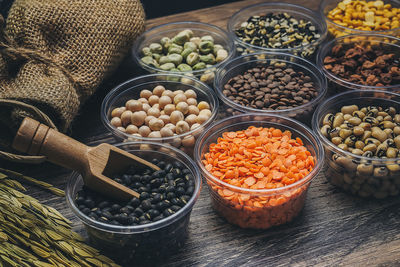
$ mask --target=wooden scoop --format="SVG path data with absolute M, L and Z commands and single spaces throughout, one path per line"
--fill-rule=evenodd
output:
M 138 193 L 118 183 L 107 177 L 126 169 L 133 164 L 139 167 L 147 166 L 155 170 L 160 170 L 159 167 L 145 160 L 109 144 L 104 143 L 94 147 L 89 147 L 37 121 L 30 118 L 25 118 L 22 123 L 15 137 L 12 145 L 14 149 L 32 155 L 41 155 L 46 156 L 48 161 L 60 166 L 77 171 L 82 175 L 85 185 L 98 192 L 109 196 L 116 199 L 128 200 L 134 197 L 140 198 Z

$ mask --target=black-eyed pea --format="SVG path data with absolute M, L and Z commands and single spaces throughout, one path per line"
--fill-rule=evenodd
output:
M 182 134 L 187 132 L 191 129 L 190 128 L 189 124 L 185 121 L 179 121 L 176 123 L 176 127 L 175 132 L 178 134 Z
M 347 146 L 348 147 L 353 147 L 355 143 L 357 140 L 357 138 L 353 135 L 348 136 L 344 141 L 344 145 L 345 143 Z
M 334 115 L 331 113 L 329 113 L 325 115 L 323 121 L 323 125 L 333 126 L 332 125 L 334 119 Z
M 400 126 L 395 126 L 393 129 L 393 134 L 396 136 L 400 135 Z
M 120 117 L 114 117 L 110 120 L 112 121 L 110 122 L 112 126 L 117 127 L 122 127 L 122 122 Z
M 126 126 L 130 124 L 131 122 L 131 117 L 133 113 L 129 110 L 124 111 L 121 115 L 121 118 L 122 126 Z
M 369 151 L 375 153 L 375 152 L 377 149 L 377 145 L 373 143 L 371 143 L 367 144 L 365 147 L 364 145 L 363 151 L 365 152 Z
M 394 123 L 391 121 L 382 121 L 380 124 L 380 126 L 384 128 L 384 129 L 388 128 L 390 129 L 394 129 L 395 125 L 396 127 L 395 123 Z
M 185 102 L 186 104 L 187 97 L 182 93 L 175 95 L 174 99 L 173 100 L 174 104 L 176 105 L 181 102 Z
M 145 120 L 147 116 L 146 112 L 142 111 L 137 111 L 131 114 L 130 123 L 131 123 L 136 126 L 139 127 L 145 123 Z
M 363 122 L 358 125 L 358 126 L 364 129 L 365 130 L 370 130 L 371 128 L 371 124 L 366 122 Z
M 331 130 L 331 126 L 329 125 L 324 125 L 321 127 L 321 131 L 322 135 L 328 138 L 329 136 L 329 131 Z
M 374 169 L 373 176 L 377 178 L 382 178 L 388 176 L 389 172 L 389 170 L 384 166 L 378 166 L 380 167 L 375 167 Z
M 397 115 L 394 115 L 393 121 L 398 124 L 400 124 L 400 114 L 395 114 Z
M 149 122 L 149 126 L 151 130 L 155 131 L 159 131 L 160 130 L 164 127 L 164 123 L 163 120 L 162 120 L 158 118 L 152 118 Z
M 198 123 L 194 123 L 191 127 L 190 131 L 191 130 L 194 130 L 200 127 L 202 125 Z
M 389 158 L 396 158 L 399 151 L 397 148 L 389 147 L 386 152 L 386 156 Z
M 356 117 L 350 117 L 352 118 L 348 119 L 349 124 L 350 123 L 354 126 L 355 126 L 359 125 L 362 121 L 360 118 Z
M 147 114 L 149 116 L 153 116 L 157 118 L 161 115 L 160 112 L 161 111 L 157 108 L 151 107 L 153 108 L 148 109 Z
M 331 142 L 337 146 L 338 145 L 342 143 L 343 143 L 343 139 L 340 137 L 335 137 L 331 139 Z
M 372 130 L 372 136 L 377 139 L 381 142 L 383 142 L 388 138 L 387 134 L 383 130 L 378 127 L 373 127 Z
M 142 90 L 140 93 L 140 97 L 143 98 L 147 99 L 154 94 L 149 90 Z
M 329 133 L 330 138 L 338 137 L 339 135 L 339 131 L 340 133 L 341 128 L 337 127 L 333 128 L 332 128 Z
M 372 126 L 370 127 L 376 126 L 380 123 L 379 122 L 376 118 L 368 116 L 366 116 L 365 118 L 364 116 L 363 122 L 369 123 Z
M 351 114 L 355 111 L 359 109 L 357 105 L 350 105 L 348 106 L 344 106 L 341 108 L 341 112 L 344 114 Z
M 345 183 L 349 184 L 353 184 L 353 178 L 349 173 L 345 172 L 343 175 L 343 179 Z
M 365 113 L 362 112 L 358 110 L 356 112 L 355 110 L 352 114 L 352 116 L 357 117 L 361 119 L 363 119 L 365 117 Z
M 356 172 L 358 163 L 357 165 L 352 159 L 345 157 L 340 156 L 336 161 L 336 162 L 349 172 L 351 173 Z
M 188 98 L 187 101 L 186 101 L 189 106 L 196 106 L 197 108 L 197 104 L 198 104 L 196 99 L 194 98 Z
M 134 125 L 131 124 L 126 127 L 126 131 L 125 132 L 129 134 L 133 134 L 138 133 L 138 127 Z
M 159 97 L 157 95 L 153 95 L 149 97 L 148 100 L 150 106 L 152 106 L 159 103 Z
M 353 117 L 351 114 L 344 114 L 343 116 L 345 121 L 346 121 Z
M 360 163 L 362 164 L 358 164 L 357 169 L 357 171 L 360 175 L 365 176 L 369 176 L 373 174 L 374 170 L 374 166 L 371 164 L 366 164 Z
M 161 97 L 164 91 L 166 90 L 164 86 L 160 85 L 157 86 L 153 88 L 153 92 L 152 93 L 157 96 L 160 97 Z
M 353 154 L 361 156 L 364 152 L 360 149 L 355 148 L 351 150 L 351 154 L 352 152 Z
M 399 135 L 397 136 L 393 139 L 393 140 L 396 147 L 396 148 L 400 150 L 400 135 Z
M 379 123 L 384 121 L 384 117 L 382 116 L 376 116 L 376 119 Z
M 160 131 L 161 136 L 164 137 L 169 137 L 174 135 L 174 133 L 170 127 L 166 127 L 164 126 Z
M 149 133 L 148 137 L 151 138 L 160 138 L 162 137 L 160 131 L 153 131 Z
M 332 127 L 338 127 L 344 122 L 344 118 L 342 113 L 337 113 L 334 118 L 332 125 Z
M 181 112 L 185 115 L 188 114 L 189 109 L 189 105 L 185 102 L 178 102 L 180 103 L 176 104 L 176 110 L 180 111 Z
M 356 149 L 364 150 L 362 149 L 365 147 L 365 143 L 362 141 L 359 140 L 355 142 L 355 145 Z
M 388 138 L 393 138 L 394 137 L 393 132 L 393 130 L 388 128 L 389 129 L 386 129 L 382 130 L 386 133 Z
M 343 140 L 345 139 L 353 133 L 353 131 L 349 129 L 342 129 L 339 131 L 339 135 Z
M 361 155 L 364 157 L 372 158 L 374 156 L 374 152 L 372 151 L 366 151 Z
M 365 130 L 363 135 L 362 135 L 360 139 L 365 142 L 365 140 L 366 140 L 372 136 L 372 132 L 368 130 Z
M 151 133 L 151 129 L 148 126 L 144 125 L 140 127 L 139 126 L 138 133 L 139 134 L 141 135 L 139 136 L 145 137 L 149 137 L 147 136 Z
M 389 115 L 388 115 L 384 117 L 384 121 L 392 121 L 392 117 Z
M 118 130 L 122 132 L 126 132 L 126 129 L 123 127 L 117 127 L 117 131 Z
M 359 110 L 364 113 L 365 115 L 368 111 L 366 107 L 364 107 Z
M 195 139 L 193 135 L 187 135 L 189 136 L 185 136 L 182 140 L 182 142 L 181 140 L 183 146 L 185 147 L 189 147 L 189 148 L 194 146 L 195 142 Z
M 210 106 L 206 101 L 202 101 L 200 102 L 199 102 L 197 106 L 200 111 L 204 109 L 209 109 L 210 111 Z
M 120 107 L 113 109 L 111 113 L 111 116 L 112 118 L 117 117 L 121 117 L 122 113 L 127 109 L 124 107 Z
M 355 126 L 353 129 L 353 134 L 356 136 L 361 136 L 363 135 L 365 130 L 361 127 L 359 126 Z
M 398 174 L 400 179 L 400 164 L 392 163 L 391 164 L 387 164 L 386 166 L 391 173 L 397 173 L 397 176 Z

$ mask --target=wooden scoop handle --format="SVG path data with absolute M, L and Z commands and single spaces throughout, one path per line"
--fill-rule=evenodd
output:
M 47 160 L 57 165 L 83 173 L 85 169 L 87 161 L 87 154 L 89 147 L 47 126 L 27 117 L 23 121 L 13 141 L 12 147 L 21 152 L 31 155 L 42 155 L 47 157 Z

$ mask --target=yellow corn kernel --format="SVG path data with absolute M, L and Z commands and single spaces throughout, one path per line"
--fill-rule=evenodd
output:
M 344 11 L 345 9 L 346 11 L 346 4 L 345 4 L 342 2 L 340 2 L 337 7 L 340 9 Z
M 375 10 L 374 14 L 379 16 L 383 16 L 385 12 L 383 11 L 378 11 L 380 10 L 376 11 Z
M 383 14 L 385 18 L 390 18 L 394 16 L 394 14 L 392 12 L 388 11 L 387 12 L 383 12 L 385 13 Z
M 349 4 L 352 3 L 352 0 L 345 0 L 341 3 L 345 3 L 343 4 L 347 5 Z
M 392 5 L 391 7 L 391 4 L 385 4 L 384 7 L 384 9 L 391 9 Z
M 384 2 L 379 0 L 371 3 L 373 3 L 373 7 L 374 6 L 379 9 L 384 7 Z
M 370 12 L 366 12 L 365 15 L 365 22 L 369 24 L 373 23 L 371 24 L 373 24 L 375 20 L 375 16 L 373 12 L 369 11 Z
M 335 14 L 334 19 L 339 20 L 340 20 L 344 17 L 341 15 L 336 15 Z
M 391 27 L 392 29 L 400 27 L 399 21 L 393 21 L 391 25 Z

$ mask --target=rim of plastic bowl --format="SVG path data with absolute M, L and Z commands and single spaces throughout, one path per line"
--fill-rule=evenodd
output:
M 374 33 L 383 34 L 387 33 L 388 34 L 392 32 L 396 32 L 399 31 L 400 33 L 400 27 L 399 27 L 392 29 L 387 30 L 371 31 L 366 30 L 352 29 L 348 27 L 340 25 L 334 22 L 334 21 L 327 17 L 327 13 L 326 15 L 324 11 L 325 5 L 331 0 L 323 0 L 321 3 L 319 10 L 323 17 L 328 23 L 332 24 L 336 27 L 341 29 L 341 32 L 345 33 L 346 35 L 351 34 L 361 34 Z M 395 3 L 400 5 L 400 3 L 396 1 L 389 1 L 391 2 L 395 2 Z
M 263 114 L 278 114 L 284 112 L 290 112 L 299 110 L 307 108 L 314 105 L 320 101 L 326 95 L 327 91 L 327 82 L 326 78 L 324 74 L 316 65 L 309 61 L 301 57 L 286 53 L 274 52 L 256 52 L 258 53 L 247 54 L 233 59 L 227 62 L 217 71 L 216 76 L 214 80 L 214 87 L 219 99 L 221 99 L 224 103 L 237 109 L 238 110 L 254 113 Z M 296 65 L 296 66 L 308 71 L 311 75 L 315 75 L 315 76 L 320 84 L 320 90 L 318 96 L 313 99 L 307 103 L 293 108 L 277 110 L 262 110 L 241 105 L 233 101 L 228 98 L 222 93 L 223 89 L 222 79 L 233 69 L 239 66 L 238 64 L 225 71 L 225 74 L 222 73 L 227 65 L 237 62 L 247 57 L 255 57 L 260 55 L 271 55 L 276 57 L 268 59 L 257 59 L 247 62 L 239 64 L 246 64 L 262 60 L 269 61 L 271 60 L 285 62 Z M 279 56 L 284 57 L 290 57 L 294 58 L 302 63 L 307 63 L 315 69 L 311 70 L 303 64 L 296 63 L 292 62 L 282 59 L 278 58 Z
M 272 52 L 274 51 L 279 52 L 288 52 L 298 50 L 302 50 L 320 43 L 326 38 L 328 33 L 327 29 L 327 25 L 323 17 L 320 13 L 299 5 L 287 3 L 274 2 L 267 3 L 255 4 L 245 7 L 234 13 L 228 21 L 228 33 L 233 40 L 242 46 L 253 49 L 258 50 L 262 50 Z M 254 45 L 247 43 L 243 41 L 234 33 L 235 29 L 233 25 L 236 19 L 240 16 L 242 12 L 259 7 L 260 9 L 260 13 L 263 7 L 272 9 L 270 8 L 274 7 L 276 9 L 280 8 L 284 12 L 292 14 L 297 14 L 307 18 L 312 22 L 315 27 L 319 27 L 321 29 L 320 38 L 306 45 L 301 45 L 291 48 L 268 48 Z M 312 14 L 314 16 L 310 16 L 308 13 Z
M 371 86 L 358 84 L 350 82 L 339 77 L 335 75 L 331 72 L 326 69 L 324 65 L 323 61 L 328 55 L 329 51 L 333 46 L 336 42 L 340 42 L 344 39 L 348 38 L 365 37 L 372 37 L 382 39 L 386 38 L 397 41 L 399 45 L 378 41 L 377 42 L 397 47 L 400 52 L 400 38 L 392 36 L 379 34 L 369 33 L 364 34 L 351 34 L 339 37 L 332 40 L 324 44 L 318 52 L 316 59 L 316 63 L 319 69 L 322 69 L 323 72 L 328 79 L 346 87 L 353 90 L 358 89 L 369 90 L 377 88 L 386 90 L 388 89 L 399 88 L 400 84 L 391 85 L 387 86 Z
M 285 192 L 286 191 L 298 188 L 309 182 L 318 175 L 322 168 L 324 163 L 324 150 L 322 145 L 318 138 L 312 130 L 302 123 L 293 119 L 277 115 L 267 114 L 247 113 L 226 118 L 210 125 L 201 135 L 196 142 L 194 153 L 194 158 L 199 168 L 207 180 L 211 180 L 212 182 L 225 187 L 235 192 L 246 193 L 252 193 L 277 195 Z M 245 117 L 248 116 L 253 116 L 257 119 L 261 117 L 266 119 L 262 121 L 258 120 L 253 122 L 265 122 L 278 125 L 278 123 L 272 122 L 267 119 L 276 118 L 292 123 L 301 128 L 301 134 L 308 139 L 314 148 L 316 154 L 315 156 L 317 163 L 308 175 L 294 183 L 284 187 L 272 189 L 249 189 L 231 185 L 215 177 L 208 171 L 202 163 L 201 155 L 200 154 L 207 140 L 217 135 L 214 133 L 204 140 L 204 135 L 213 127 L 238 117 Z M 294 129 L 290 126 L 284 124 L 284 127 L 292 132 L 300 132 Z M 309 137 L 304 135 L 303 131 L 310 135 L 315 140 L 309 140 Z M 219 129 L 218 132 L 219 132 L 224 129 Z M 224 128 L 230 127 L 228 126 Z
M 169 225 L 185 216 L 189 212 L 191 211 L 200 194 L 201 186 L 201 179 L 200 172 L 197 166 L 190 157 L 178 149 L 163 144 L 151 142 L 127 142 L 115 144 L 115 146 L 138 145 L 146 144 L 163 148 L 171 149 L 174 153 L 178 153 L 188 161 L 191 166 L 184 166 L 188 167 L 195 179 L 195 189 L 193 194 L 187 204 L 177 212 L 174 214 L 161 220 L 147 224 L 132 226 L 120 226 L 103 223 L 90 218 L 78 209 L 73 199 L 72 192 L 81 176 L 78 172 L 72 172 L 66 188 L 66 198 L 68 206 L 70 207 L 76 216 L 78 216 L 83 223 L 88 225 L 101 231 L 110 232 L 121 234 L 131 234 L 147 232 L 159 229 L 168 225 Z M 158 151 L 152 151 L 158 153 L 165 154 L 165 153 Z M 194 172 L 193 174 L 192 168 Z
M 190 75 L 199 76 L 210 70 L 216 69 L 230 59 L 234 57 L 236 49 L 234 44 L 229 35 L 226 31 L 219 27 L 211 24 L 201 22 L 187 21 L 176 22 L 168 23 L 152 27 L 137 38 L 132 47 L 132 52 L 134 61 L 140 66 L 146 70 L 153 73 L 174 74 L 183 74 Z M 145 36 L 145 35 L 150 34 L 148 38 L 151 37 L 156 36 L 161 33 L 156 31 L 158 30 L 172 25 L 176 25 L 176 28 L 170 31 L 175 31 L 180 28 L 183 29 L 198 29 L 193 26 L 198 25 L 208 27 L 214 30 L 214 32 L 222 37 L 226 41 L 228 45 L 227 49 L 228 53 L 228 57 L 222 61 L 216 64 L 204 69 L 198 70 L 182 71 L 176 72 L 172 71 L 168 71 L 153 67 L 149 65 L 144 63 L 140 60 L 141 56 L 140 54 L 141 52 L 140 46 L 142 46 Z M 182 25 L 188 25 L 187 27 L 183 27 Z M 204 31 L 207 29 L 199 29 Z
M 197 132 L 202 127 L 206 126 L 212 122 L 217 116 L 219 107 L 218 98 L 214 91 L 209 86 L 202 82 L 194 78 L 179 74 L 167 73 L 149 74 L 136 77 L 118 85 L 109 92 L 104 99 L 101 106 L 101 119 L 105 127 L 112 132 L 116 132 L 119 136 L 123 136 L 123 138 L 133 138 L 138 141 L 155 142 L 168 141 L 172 140 L 176 138 L 181 138 L 192 134 Z M 119 97 L 122 93 L 130 89 L 126 89 L 121 92 L 117 94 L 118 90 L 132 82 L 135 82 L 141 79 L 152 78 L 152 77 L 156 78 L 161 76 L 164 77 L 169 77 L 182 78 L 189 79 L 196 83 L 198 83 L 205 88 L 207 88 L 207 95 L 210 96 L 212 103 L 209 103 L 210 107 L 214 107 L 211 111 L 212 113 L 210 118 L 206 121 L 202 123 L 199 127 L 182 134 L 176 135 L 169 137 L 154 138 L 134 136 L 130 134 L 125 133 L 112 126 L 107 114 L 110 107 L 113 101 Z M 184 83 L 177 81 L 160 80 L 154 79 L 155 80 L 150 82 L 164 82 L 179 83 L 184 84 Z M 138 86 L 142 84 L 138 84 L 134 86 Z
M 349 99 L 347 95 L 351 94 L 370 93 L 389 94 L 400 98 L 400 94 L 395 93 L 391 92 L 387 92 L 380 90 L 365 90 L 361 91 L 347 91 L 333 96 L 327 99 L 322 103 L 317 108 L 312 118 L 312 126 L 313 130 L 324 145 L 328 146 L 330 151 L 343 155 L 350 158 L 356 159 L 360 161 L 364 160 L 369 161 L 379 162 L 383 163 L 400 161 L 400 157 L 396 158 L 373 158 L 362 156 L 357 155 L 339 148 L 324 136 L 322 134 L 320 130 L 320 126 L 319 122 L 322 117 L 322 115 L 326 115 L 327 112 L 323 113 L 324 109 L 329 106 L 330 107 L 337 103 L 341 99 Z M 377 98 L 375 99 L 388 100 L 384 98 Z

